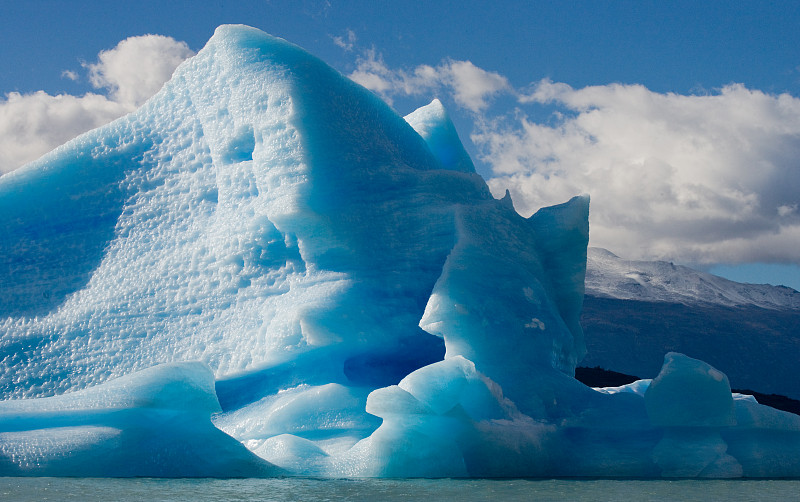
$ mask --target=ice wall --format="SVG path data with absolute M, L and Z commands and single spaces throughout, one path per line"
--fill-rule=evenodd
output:
M 0 410 L 0 475 L 153 476 L 263 476 L 283 474 L 331 476 L 744 476 L 800 473 L 798 419 L 743 399 L 732 400 L 726 381 L 697 361 L 671 356 L 658 378 L 624 389 L 592 390 L 573 380 L 574 367 L 585 352 L 579 323 L 588 236 L 588 196 L 580 196 L 524 219 L 515 212 L 509 196 L 496 201 L 475 170 L 440 102 L 436 101 L 403 119 L 378 98 L 295 46 L 245 26 L 222 26 L 199 54 L 181 65 L 163 89 L 136 112 L 67 143 L 34 163 L 0 178 Z M 694 420 L 702 402 L 711 405 L 711 422 Z

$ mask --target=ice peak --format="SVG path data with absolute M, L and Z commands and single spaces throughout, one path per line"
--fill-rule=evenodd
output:
M 426 142 L 428 146 L 443 168 L 451 170 L 471 173 L 475 172 L 474 164 L 461 143 L 456 130 L 446 110 L 439 99 L 435 99 L 429 104 L 421 107 L 404 118 L 419 134 Z
M 228 24 L 217 27 L 213 35 L 206 44 L 203 51 L 217 52 L 221 49 L 228 52 L 223 55 L 219 54 L 215 57 L 233 57 L 233 59 L 246 57 L 245 52 L 252 51 L 254 56 L 260 55 L 262 57 L 269 54 L 277 55 L 276 59 L 283 59 L 289 62 L 289 54 L 294 53 L 302 58 L 309 57 L 316 59 L 300 47 L 281 38 L 271 35 L 253 27 L 241 24 Z
M 514 210 L 514 206 L 513 203 L 509 189 L 506 189 L 504 196 L 500 199 L 503 205 L 509 209 L 510 209 Z

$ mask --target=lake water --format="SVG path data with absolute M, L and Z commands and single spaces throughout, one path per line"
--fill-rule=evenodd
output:
M 660 501 L 670 500 L 693 501 L 721 500 L 728 501 L 746 501 L 797 500 L 800 495 L 800 480 L 598 480 L 582 479 L 558 480 L 414 479 L 321 479 L 299 478 L 218 480 L 214 479 L 147 479 L 33 478 L 0 478 L 0 501 L 9 501 L 231 501 L 346 501 L 455 500 L 459 502 L 509 500 L 564 501 Z

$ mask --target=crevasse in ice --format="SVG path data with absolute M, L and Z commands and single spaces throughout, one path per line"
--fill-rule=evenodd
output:
M 585 350 L 579 323 L 588 237 L 588 196 L 580 196 L 522 219 L 507 197 L 496 201 L 474 168 L 438 100 L 402 119 L 378 98 L 294 45 L 244 26 L 222 26 L 199 54 L 182 65 L 162 90 L 136 112 L 79 137 L 0 181 L 0 475 L 141 476 L 684 476 L 715 477 L 800 475 L 800 419 L 732 394 L 724 373 L 680 354 L 668 354 L 658 377 L 617 389 L 589 389 L 571 377 Z

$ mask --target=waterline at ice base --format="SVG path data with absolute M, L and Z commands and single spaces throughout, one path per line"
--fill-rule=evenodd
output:
M 438 100 L 403 118 L 372 94 L 296 46 L 246 26 L 222 26 L 198 55 L 182 64 L 160 92 L 134 113 L 79 137 L 0 181 L 0 476 L 156 476 L 507 477 L 532 476 L 675 477 L 800 477 L 800 417 L 758 404 L 752 397 L 732 394 L 724 371 L 678 353 L 668 353 L 657 377 L 614 389 L 591 389 L 572 378 L 585 352 L 579 318 L 584 294 L 589 202 L 584 194 L 523 219 L 507 197 L 495 200 L 477 172 Z

